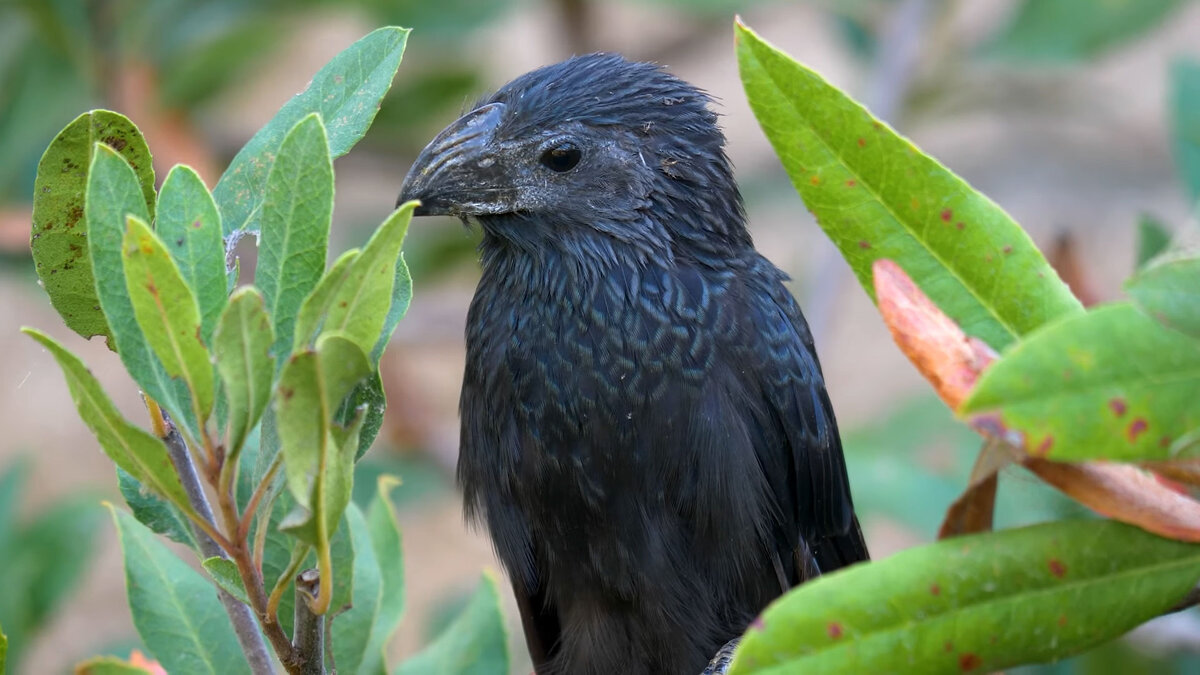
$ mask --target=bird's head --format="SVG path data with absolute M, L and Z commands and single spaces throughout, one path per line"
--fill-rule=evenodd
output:
M 748 242 L 740 198 L 724 148 L 724 140 L 706 94 L 652 64 L 631 62 L 613 54 L 591 54 L 535 70 L 510 82 L 441 132 L 419 155 L 405 179 L 399 201 L 421 200 L 416 215 L 443 214 L 479 221 L 489 235 L 535 249 L 572 239 L 567 234 L 583 235 L 608 252 L 630 247 L 648 256 L 691 254 L 689 248 Z

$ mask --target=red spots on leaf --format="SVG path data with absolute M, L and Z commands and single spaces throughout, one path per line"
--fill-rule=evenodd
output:
M 867 240 L 860 240 L 858 243 L 859 248 L 865 250 L 872 248 L 870 244 Z
M 1068 622 L 1067 616 L 1064 614 L 1062 614 L 1058 617 L 1057 622 L 1058 626 L 1062 627 L 1065 626 Z
M 920 203 L 918 199 L 914 197 L 910 202 L 910 207 L 912 210 L 916 210 L 920 207 Z
M 810 179 L 810 183 L 815 186 L 819 185 L 820 181 L 820 179 L 819 175 L 814 174 Z
M 1135 442 L 1138 436 L 1148 430 L 1148 422 L 1143 418 L 1138 417 L 1127 427 L 1127 437 L 1130 442 Z
M 1063 370 L 1062 376 L 1064 381 L 1070 381 L 1074 373 L 1068 368 Z
M 152 282 L 148 282 L 146 285 L 147 291 L 152 295 L 157 295 L 158 291 L 156 285 Z
M 1159 439 L 1158 446 L 1161 448 L 1169 448 L 1171 441 L 1170 437 L 1164 435 Z
M 1012 253 L 1013 249 L 1014 248 L 1010 245 L 1005 245 L 1002 250 L 1005 255 L 1008 255 Z
M 1108 403 L 1109 407 L 1115 416 L 1119 417 L 1123 416 L 1127 410 L 1127 405 L 1124 399 L 1119 397 L 1111 399 Z
M 827 633 L 831 639 L 837 640 L 843 635 L 843 627 L 837 622 L 830 622 L 827 627 Z
M 196 229 L 200 229 L 202 226 L 202 222 L 198 219 L 193 222 L 192 227 Z
M 866 143 L 865 139 L 861 137 L 857 137 L 857 145 L 860 147 L 865 147 Z
M 339 306 L 340 308 L 344 308 L 348 306 L 348 301 L 344 300 L 343 300 L 339 302 Z
M 1047 435 L 1036 447 L 1033 452 L 1037 457 L 1046 457 L 1052 448 L 1054 443 L 1054 439 L 1053 435 Z
M 1048 562 L 1048 567 L 1051 573 L 1057 578 L 1063 578 L 1067 571 L 1065 564 L 1057 558 L 1051 558 Z
M 845 183 L 847 187 L 852 187 L 856 186 L 857 182 L 857 181 L 853 179 L 849 179 Z
M 955 225 L 956 229 L 961 230 L 959 231 L 964 230 L 965 226 L 965 224 L 961 221 L 959 221 L 955 223 Z
M 989 253 L 985 255 L 985 261 L 990 263 L 991 262 L 992 262 L 994 258 L 993 254 Z
M 947 640 L 944 644 L 944 651 L 948 653 L 953 652 L 954 650 L 952 642 L 948 641 Z
M 293 396 L 295 392 L 293 388 L 287 387 L 280 387 L 279 391 L 285 400 L 290 400 Z
M 998 640 L 997 636 L 994 634 L 992 634 L 989 639 L 990 644 L 996 644 Z
M 873 128 L 876 130 L 881 130 L 882 126 L 880 122 L 876 121 L 877 122 L 873 122 Z
M 959 656 L 959 667 L 962 672 L 969 672 L 978 669 L 982 664 L 982 659 L 977 655 L 973 653 L 965 653 Z
M 936 596 L 940 595 L 941 590 L 939 584 L 935 583 L 930 586 L 929 591 L 931 595 Z
M 950 222 L 953 217 L 953 213 L 951 209 L 945 208 L 940 214 L 941 219 L 946 222 Z

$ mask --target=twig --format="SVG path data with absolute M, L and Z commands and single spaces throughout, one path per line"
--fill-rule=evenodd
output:
M 193 510 L 205 524 L 212 524 L 214 516 L 192 461 L 191 455 L 182 436 L 165 411 L 158 409 L 161 421 L 166 432 L 163 440 Z M 218 596 L 232 623 L 235 633 L 252 672 L 256 675 L 273 675 L 274 671 L 271 658 L 250 608 L 218 587 Z M 202 528 L 199 522 L 193 522 L 197 541 L 204 557 L 219 557 L 228 559 L 225 550 L 232 548 L 227 540 L 222 547 L 211 535 L 220 536 L 209 528 Z M 150 411 L 157 409 L 155 404 Z M 148 399 L 148 405 L 153 402 Z
M 324 615 L 314 613 L 309 603 L 314 602 L 320 593 L 321 581 L 317 569 L 307 569 L 295 577 L 294 636 L 293 645 L 300 660 L 300 674 L 305 675 L 324 675 L 323 627 Z

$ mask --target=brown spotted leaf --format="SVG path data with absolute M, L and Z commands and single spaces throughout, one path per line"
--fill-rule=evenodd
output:
M 1099 459 L 1136 460 L 1162 460 L 1177 455 L 1195 455 L 1198 449 L 1180 441 L 1200 425 L 1200 342 L 1165 327 L 1126 302 L 1103 306 L 1052 324 L 1023 339 L 988 368 L 959 410 L 981 432 L 1005 439 L 1039 457 L 1062 460 Z
M 812 673 L 827 675 L 870 673 L 987 673 L 1023 664 L 1061 659 L 1116 637 L 1179 603 L 1200 578 L 1200 546 L 1164 539 L 1117 522 L 1075 520 L 956 538 L 915 548 L 869 564 L 859 564 L 803 584 L 772 604 L 749 628 L 737 651 L 730 675 Z

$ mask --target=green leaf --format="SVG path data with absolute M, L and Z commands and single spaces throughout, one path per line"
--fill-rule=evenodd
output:
M 345 400 L 336 418 L 339 423 L 345 425 L 357 415 L 359 410 L 365 409 L 364 415 L 358 441 L 359 445 L 355 454 L 356 461 L 366 453 L 382 428 L 383 419 L 387 401 L 378 367 L 375 367 L 370 375 L 358 383 Z
M 1095 57 L 1109 50 L 1132 41 L 1162 23 L 1165 18 L 1182 3 L 1177 0 L 1123 0 L 1097 3 L 1092 0 L 1024 0 L 1008 27 L 984 50 L 985 55 L 1018 61 L 1036 62 L 1073 61 Z
M 146 528 L 129 515 L 110 506 L 119 535 L 124 561 L 129 604 L 138 633 L 145 645 L 168 672 L 221 675 L 250 672 L 226 615 L 218 599 L 216 589 L 202 576 L 173 554 Z
M 236 565 L 232 560 L 222 557 L 210 557 L 202 560 L 202 566 L 215 584 L 236 599 L 244 604 L 250 604 L 245 588 Z
M 399 208 L 376 230 L 359 255 L 350 262 L 342 283 L 338 285 L 329 304 L 322 332 L 340 332 L 360 346 L 364 353 L 370 354 L 379 340 L 391 306 L 399 254 L 414 209 L 418 202 L 410 201 Z
M 477 590 L 464 610 L 444 632 L 429 646 L 399 666 L 392 675 L 422 675 L 432 673 L 443 675 L 503 675 L 509 672 L 506 631 L 500 610 L 496 579 L 490 574 L 485 574 Z
M 1166 251 L 1169 247 L 1171 242 L 1171 234 L 1166 225 L 1152 215 L 1144 214 L 1139 218 L 1138 227 L 1138 236 L 1136 266 L 1139 269 L 1143 268 L 1149 261 Z
M 202 339 L 200 316 L 197 300 L 165 246 L 145 222 L 134 216 L 128 216 L 122 251 L 127 288 L 137 321 L 148 343 L 170 376 L 182 378 L 191 393 L 196 410 L 196 416 L 202 424 L 212 411 L 215 387 L 211 357 Z
M 126 369 L 146 394 L 168 410 L 180 425 L 194 427 L 186 386 L 180 381 L 173 382 L 150 348 L 137 321 L 125 278 L 122 250 L 128 215 L 133 215 L 145 222 L 151 222 L 136 174 L 120 155 L 102 144 L 96 144 L 87 185 L 86 211 L 88 251 L 95 274 L 95 285 L 104 314 L 108 318 L 111 337 L 108 345 L 118 352 Z
M 1196 406 L 1196 393 L 1200 391 L 1200 342 L 1164 327 L 1129 304 L 1121 303 L 1101 307 L 1050 325 L 1022 340 L 986 369 L 959 412 L 970 416 L 975 427 L 1017 435 L 1029 452 L 1059 460 L 1099 459 L 1166 459 L 1173 442 L 1187 432 L 1200 426 L 1200 406 Z
M 195 539 L 192 528 L 185 515 L 174 505 L 158 496 L 119 466 L 116 468 L 119 488 L 124 499 L 136 519 L 157 534 L 162 534 L 176 542 L 186 545 L 194 550 L 198 550 L 198 545 Z
M 360 249 L 349 249 L 336 259 L 332 266 L 321 278 L 310 294 L 304 300 L 297 315 L 295 336 L 293 342 L 293 350 L 302 350 L 311 349 L 337 291 L 346 278 L 350 265 L 360 254 Z
M 371 673 L 360 667 L 371 654 L 368 650 L 379 610 L 382 584 L 380 563 L 373 548 L 368 523 L 357 506 L 351 504 L 345 511 L 347 528 L 353 551 L 353 579 L 351 608 L 334 618 L 331 629 L 334 660 L 340 673 Z M 340 576 L 341 571 L 335 565 L 335 575 Z
M 1141 308 L 1167 326 L 1200 339 L 1200 258 L 1192 257 L 1164 261 L 1143 270 L 1125 284 L 1126 290 Z
M 377 343 L 371 353 L 372 362 L 377 366 L 386 346 L 390 341 L 399 321 L 404 317 L 410 305 L 413 293 L 411 276 L 402 251 L 396 262 L 395 275 L 392 288 L 392 299 L 385 322 Z
M 55 137 L 39 163 L 34 195 L 31 249 L 38 275 L 55 308 L 69 327 L 87 339 L 95 335 L 111 336 L 97 296 L 92 261 L 88 255 L 88 226 L 85 214 L 85 198 L 95 145 L 100 142 L 120 155 L 135 168 L 136 192 L 142 196 L 138 215 L 152 213 L 155 199 L 153 169 L 148 148 L 139 130 L 125 116 L 105 110 L 93 110 L 76 118 Z
M 23 327 L 22 331 L 37 341 L 50 351 L 62 369 L 80 417 L 96 437 L 105 453 L 119 466 L 155 492 L 171 501 L 187 513 L 192 512 L 188 500 L 162 440 L 126 421 L 104 392 L 100 384 L 79 358 L 45 334 L 32 328 Z
M 281 359 L 290 352 L 297 314 L 303 300 L 317 284 L 324 271 L 333 201 L 333 172 L 325 130 L 320 117 L 313 113 L 297 123 L 284 140 L 266 181 L 265 196 L 262 207 L 262 229 L 255 280 L 265 299 L 268 313 L 274 322 L 275 345 L 272 353 Z
M 220 208 L 225 235 L 240 231 L 257 231 L 264 200 L 268 173 L 281 154 L 285 136 L 306 116 L 315 113 L 328 122 L 329 150 L 334 158 L 345 154 L 365 133 L 377 113 L 380 101 L 387 92 L 401 61 L 409 30 L 395 27 L 386 27 L 375 30 L 336 56 L 317 73 L 305 90 L 291 99 L 238 153 L 214 189 L 214 196 Z
M 113 656 L 97 656 L 75 665 L 74 675 L 151 675 L 150 672 L 141 667 L 134 665 L 130 662 Z
M 992 672 L 1020 664 L 1055 660 L 1117 636 L 1179 603 L 1200 576 L 1200 547 L 1157 537 L 1130 526 L 1110 521 L 1060 521 L 1031 527 L 956 538 L 903 551 L 883 560 L 854 566 L 806 583 L 772 604 L 751 626 L 736 652 L 730 674 L 915 672 L 930 673 Z
M 741 75 L 752 109 L 805 203 L 844 256 L 869 294 L 874 295 L 871 268 L 875 259 L 888 258 L 897 261 L 928 296 L 968 333 L 999 349 L 1048 320 L 1078 311 L 1082 308 L 1027 235 L 1001 208 L 869 114 L 865 109 L 822 79 L 739 24 L 735 30 Z
M 8 640 L 3 630 L 3 626 L 0 624 L 0 675 L 6 672 L 8 645 Z
M 367 524 L 371 545 L 377 559 L 381 577 L 381 587 L 378 612 L 371 627 L 370 636 L 359 672 L 366 675 L 386 672 L 384 654 L 389 640 L 396 630 L 402 616 L 405 603 L 403 546 L 401 533 L 391 498 L 391 491 L 400 484 L 399 478 L 383 475 L 377 480 L 377 491 L 367 510 Z
M 247 436 L 261 418 L 269 400 L 275 364 L 270 352 L 274 339 L 270 318 L 266 313 L 264 299 L 255 287 L 247 286 L 235 291 L 220 318 L 214 337 L 214 351 L 216 358 L 216 366 L 222 381 L 229 408 L 229 433 L 228 446 L 231 457 L 237 457 Z
M 1200 200 L 1200 62 L 1192 60 L 1180 60 L 1172 66 L 1170 74 L 1171 88 L 1170 99 L 1172 147 L 1180 175 L 1192 204 Z
M 219 215 L 214 201 L 206 186 L 194 170 L 187 166 L 176 165 L 168 174 L 163 184 L 159 198 L 155 231 L 168 248 L 188 285 L 196 296 L 201 318 L 201 336 L 205 344 L 211 344 L 213 332 L 227 300 L 225 258 L 225 252 Z
M 371 373 L 367 358 L 354 342 L 340 335 L 328 334 L 320 339 L 316 350 L 297 353 L 290 358 L 284 368 L 278 385 L 275 406 L 288 486 L 298 505 L 312 509 L 310 498 L 318 483 L 335 463 L 334 459 L 341 450 L 334 437 L 334 414 L 358 381 Z

